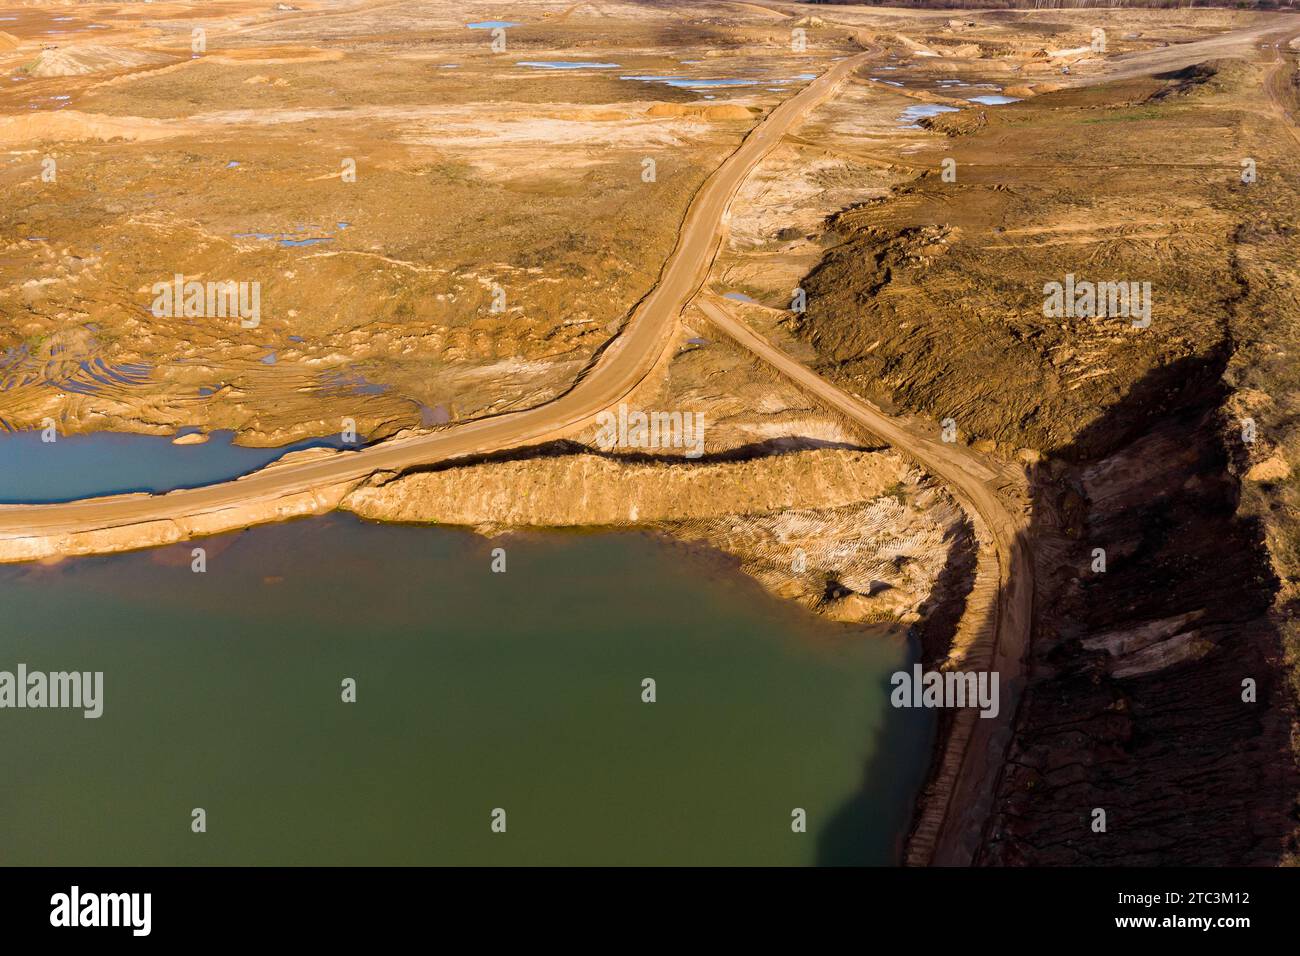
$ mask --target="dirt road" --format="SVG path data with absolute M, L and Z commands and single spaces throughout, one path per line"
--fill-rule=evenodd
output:
M 1259 25 L 1200 40 L 1114 56 L 1108 59 L 1098 74 L 1071 78 L 1070 86 L 1081 86 L 1139 77 L 1175 70 L 1219 58 L 1234 57 L 1249 58 L 1260 44 L 1284 43 L 1283 36 L 1294 36 L 1300 29 L 1300 15 L 1280 15 L 1270 17 Z
M 945 481 L 967 513 L 978 519 L 992 541 L 996 562 L 987 569 L 996 581 L 981 581 L 979 571 L 954 644 L 962 645 L 961 669 L 999 673 L 1003 697 L 997 718 L 980 719 L 972 709 L 959 711 L 940 768 L 922 802 L 907 861 L 913 865 L 969 863 L 993 797 L 992 789 L 1009 734 L 1022 674 L 1032 612 L 1032 570 L 1026 534 L 1029 519 L 1024 507 L 1002 494 L 1009 477 L 964 446 L 938 440 L 935 425 L 890 417 L 874 404 L 846 393 L 787 355 L 733 315 L 725 301 L 702 295 L 696 303 L 720 331 L 791 379 L 813 397 L 856 422 Z M 963 808 L 960 816 L 947 813 L 950 806 Z
M 1293 33 L 1282 39 L 1276 39 L 1271 49 L 1274 65 L 1265 77 L 1264 84 L 1265 91 L 1284 128 L 1292 139 L 1300 147 L 1300 131 L 1296 124 L 1296 93 L 1291 81 L 1297 69 L 1297 61 L 1290 53 L 1290 45 L 1300 33 Z
M 964 670 L 990 670 L 1000 675 L 1002 703 L 997 718 L 981 719 L 971 708 L 957 712 L 937 770 L 918 804 L 918 817 L 906 852 L 909 865 L 969 865 L 977 851 L 984 823 L 989 817 L 1021 690 L 1033 612 L 1033 569 L 1028 540 L 1028 504 L 1007 493 L 1007 477 L 964 446 L 938 441 L 933 424 L 893 418 L 871 403 L 842 391 L 781 351 L 734 316 L 725 300 L 702 295 L 696 303 L 721 332 L 801 386 L 805 391 L 917 461 L 946 484 L 993 546 L 994 565 L 984 553 L 954 644 L 963 653 L 954 664 Z M 1300 27 L 1299 19 L 1286 16 L 1256 27 L 1201 41 L 1114 58 L 1097 76 L 1075 79 L 1078 86 L 1173 70 L 1217 57 L 1250 56 L 1263 44 L 1284 46 Z M 1284 61 L 1269 74 L 1268 91 L 1276 109 L 1289 119 L 1289 63 Z
M 273 466 L 235 481 L 160 495 L 131 495 L 82 500 L 63 504 L 0 506 L 0 540 L 39 538 L 212 514 L 366 478 L 375 473 L 493 452 L 566 435 L 628 396 L 666 354 L 679 314 L 699 288 L 713 260 L 728 205 L 737 188 L 772 147 L 815 106 L 834 93 L 851 72 L 877 54 L 869 51 L 841 60 L 771 112 L 700 188 L 684 219 L 677 244 L 652 292 L 638 305 L 623 331 L 572 389 L 551 402 L 517 413 L 482 419 L 435 434 L 395 441 L 321 460 Z

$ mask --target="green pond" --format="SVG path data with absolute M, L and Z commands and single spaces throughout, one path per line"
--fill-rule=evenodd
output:
M 0 569 L 0 671 L 103 671 L 103 715 L 89 720 L 78 710 L 0 709 L 0 864 L 472 864 L 810 865 L 894 863 L 935 730 L 927 712 L 888 707 L 888 676 L 911 665 L 914 652 L 901 631 L 830 624 L 769 595 L 714 553 L 638 533 L 546 533 L 488 539 L 446 528 L 375 525 L 331 515 L 153 551 Z M 206 549 L 206 573 L 190 570 L 194 546 Z M 207 832 L 192 832 L 192 809 L 205 810 Z M 490 569 L 498 546 L 506 550 L 506 572 Z M 807 832 L 792 831 L 794 810 L 806 811 Z M 356 702 L 342 700 L 345 678 L 356 681 Z M 644 679 L 654 680 L 655 702 L 642 701 Z M 505 811 L 505 833 L 491 827 L 497 809 Z

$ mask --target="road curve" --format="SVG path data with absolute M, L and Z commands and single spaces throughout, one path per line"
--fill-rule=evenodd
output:
M 837 62 L 804 89 L 772 110 L 701 186 L 688 209 L 675 246 L 654 289 L 638 304 L 622 333 L 575 386 L 557 399 L 524 411 L 473 421 L 439 433 L 394 441 L 317 460 L 274 465 L 234 481 L 157 495 L 125 495 L 54 504 L 0 506 L 0 540 L 65 536 L 153 522 L 190 519 L 360 480 L 373 474 L 499 451 L 561 436 L 594 419 L 598 413 L 623 401 L 666 354 L 679 314 L 701 286 L 714 258 L 727 209 L 736 190 L 754 167 L 809 111 L 835 92 L 857 67 L 878 54 L 872 49 Z
M 1295 42 L 1300 33 L 1293 32 L 1276 39 L 1272 48 L 1273 56 L 1273 65 L 1264 78 L 1264 89 L 1287 134 L 1300 146 L 1300 131 L 1296 123 L 1294 86 L 1291 82 L 1294 64 L 1282 50 L 1284 46 L 1289 53 L 1291 43 Z
M 1220 58 L 1246 58 L 1259 43 L 1274 43 L 1283 35 L 1293 36 L 1300 27 L 1300 14 L 1265 14 L 1261 21 L 1251 26 L 1203 39 L 1116 55 L 1106 61 L 1101 71 L 1093 75 L 1072 77 L 1067 86 L 1085 86 L 1147 76 L 1160 72 L 1170 72 L 1192 65 Z
M 996 581 L 982 581 L 978 570 L 973 594 L 979 590 L 992 600 L 992 607 L 969 598 L 958 632 L 963 645 L 957 663 L 962 670 L 995 672 L 1000 676 L 1001 706 L 997 718 L 979 718 L 975 709 L 958 710 L 937 772 L 922 798 L 907 855 L 909 865 L 969 865 L 974 855 L 994 797 L 993 789 L 1011 731 L 1032 619 L 1033 570 L 1027 538 L 1028 518 L 1025 506 L 1002 496 L 1009 477 L 965 446 L 936 441 L 933 427 L 889 416 L 874 404 L 843 391 L 785 353 L 732 314 L 724 301 L 704 294 L 695 303 L 721 332 L 792 380 L 806 392 L 913 459 L 945 483 L 970 516 L 979 518 L 992 541 L 996 564 L 987 570 Z

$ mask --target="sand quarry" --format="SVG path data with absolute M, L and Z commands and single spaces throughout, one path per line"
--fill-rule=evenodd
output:
M 24 5 L 0 13 L 0 139 L 6 195 L 0 257 L 0 306 L 6 314 L 0 423 L 20 429 L 53 417 L 67 431 L 110 429 L 170 433 L 185 425 L 234 429 L 245 443 L 274 444 L 333 431 L 350 416 L 372 437 L 536 404 L 564 389 L 610 338 L 655 277 L 693 190 L 760 116 L 836 58 L 872 43 L 890 45 L 890 59 L 819 116 L 811 149 L 795 138 L 740 198 L 732 245 L 752 255 L 726 264 L 719 277 L 728 287 L 790 286 L 819 259 L 821 221 L 829 213 L 876 196 L 916 166 L 906 157 L 935 135 L 897 116 L 906 108 L 1050 88 L 1063 65 L 1086 71 L 1095 17 L 962 19 L 847 9 L 802 16 L 741 4 L 463 4 L 319 3 Z M 257 329 L 143 314 L 152 284 L 175 276 L 260 283 L 264 313 Z M 1181 18 L 1150 16 L 1152 30 L 1112 31 L 1114 51 L 1185 39 L 1234 25 L 1241 17 L 1205 12 Z M 86 377 L 85 367 L 148 369 L 148 376 Z M 507 21 L 500 51 L 480 22 Z M 776 250 L 764 246 L 776 233 L 799 233 Z M 791 50 L 794 29 L 804 31 L 806 50 Z
M 771 151 L 734 195 L 705 291 L 821 377 L 981 457 L 1004 506 L 1027 519 L 1035 604 L 1025 700 L 977 857 L 986 862 L 1276 862 L 1294 851 L 1292 726 L 1300 643 L 1290 609 L 1300 584 L 1296 338 L 1300 323 L 1295 16 L 1232 10 L 1073 9 L 971 12 L 770 3 L 241 2 L 0 6 L 0 428 L 173 434 L 231 429 L 243 445 L 275 446 L 354 425 L 371 440 L 427 432 L 547 403 L 585 374 L 656 282 L 693 195 L 761 119 L 840 59 L 870 51 L 870 62 Z M 940 481 L 791 385 L 690 307 L 679 317 L 671 351 L 628 400 L 639 408 L 688 410 L 709 422 L 705 456 L 599 448 L 591 431 L 488 460 L 372 480 L 282 509 L 280 517 L 342 506 L 372 519 L 454 523 L 495 535 L 522 527 L 638 526 L 721 549 L 769 589 L 836 620 L 897 622 L 936 664 L 949 652 L 956 619 L 993 601 L 987 534 Z M 1048 315 L 1043 285 L 1069 275 L 1151 283 L 1151 325 L 1112 315 Z M 153 310 L 156 285 L 181 280 L 258 284 L 258 321 Z M 1141 827 L 1088 851 L 1063 838 L 1077 806 L 1118 806 Z M 1245 670 L 1285 689 L 1246 717 L 1229 706 Z M 1112 562 L 1105 576 L 1087 575 L 1100 540 Z M 186 536 L 169 524 L 154 543 Z

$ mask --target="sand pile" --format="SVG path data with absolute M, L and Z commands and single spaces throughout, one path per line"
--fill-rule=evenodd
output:
M 654 117 L 697 118 L 708 120 L 747 120 L 753 118 L 750 110 L 742 105 L 730 103 L 718 104 L 671 104 L 663 103 L 651 106 L 647 111 L 647 115 Z
M 73 47 L 65 47 L 43 50 L 36 59 L 30 71 L 31 75 L 41 77 L 76 76 L 170 62 L 173 58 L 155 53 L 90 44 Z M 0 40 L 0 50 L 4 46 Z
M 151 140 L 177 135 L 188 130 L 184 124 L 157 119 L 82 113 L 71 109 L 0 117 L 0 146 L 45 141 L 110 140 L 118 138 L 130 140 Z

